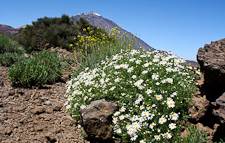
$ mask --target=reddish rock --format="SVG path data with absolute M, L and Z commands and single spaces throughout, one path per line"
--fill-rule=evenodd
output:
M 52 47 L 50 44 L 50 46 L 46 44 L 45 46 L 45 50 L 46 49 L 53 52 L 54 50 L 56 52 L 60 59 L 61 58 L 68 58 L 72 61 L 76 60 L 75 59 L 74 54 L 73 53 L 68 51 L 65 49 L 63 49 L 59 47 Z
M 194 104 L 190 107 L 188 112 L 189 112 L 190 115 L 191 113 L 191 119 L 195 121 L 199 121 L 202 117 L 204 117 L 207 110 L 210 104 L 210 102 L 206 99 L 205 95 L 204 97 L 193 97 L 192 99 L 194 102 Z

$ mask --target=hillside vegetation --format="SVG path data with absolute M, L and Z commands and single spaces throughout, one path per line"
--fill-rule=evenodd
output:
M 116 137 L 121 137 L 123 142 L 173 142 L 177 141 L 184 142 L 206 142 L 206 134 L 190 129 L 195 135 L 195 139 L 190 132 L 188 137 L 181 139 L 180 134 L 182 121 L 186 120 L 190 117 L 187 113 L 188 105 L 195 93 L 196 87 L 195 88 L 196 80 L 195 82 L 196 73 L 191 71 L 189 67 L 182 64 L 186 61 L 171 54 L 157 51 L 146 51 L 137 47 L 134 36 L 130 39 L 128 35 L 123 35 L 115 27 L 109 35 L 104 29 L 93 26 L 86 20 L 82 18 L 74 24 L 65 14 L 60 18 L 39 18 L 32 26 L 28 26 L 12 37 L 19 43 L 15 48 L 14 53 L 19 54 L 20 43 L 30 55 L 14 62 L 10 64 L 9 77 L 14 86 L 21 86 L 25 88 L 29 88 L 33 86 L 39 86 L 57 81 L 64 67 L 62 63 L 68 61 L 65 59 L 59 59 L 55 52 L 46 51 L 44 47 L 46 43 L 64 48 L 74 53 L 76 63 L 79 67 L 74 73 L 72 78 L 67 83 L 67 93 L 64 95 L 69 98 L 66 104 L 66 111 L 70 113 L 74 119 L 80 120 L 79 109 L 85 108 L 91 101 L 104 98 L 108 100 L 115 100 L 119 102 L 120 111 L 113 114 L 113 129 Z M 7 53 L 13 53 L 5 45 L 6 49 L 2 52 L 1 56 Z M 14 44 L 14 41 L 9 42 Z M 10 56 L 5 58 L 12 58 Z

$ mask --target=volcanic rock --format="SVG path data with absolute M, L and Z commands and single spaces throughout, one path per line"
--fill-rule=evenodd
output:
M 221 39 L 221 40 L 213 42 L 210 43 L 212 44 L 208 44 L 204 45 L 204 48 L 201 48 L 198 50 L 197 59 L 200 66 L 201 71 L 203 72 L 206 86 L 211 89 L 215 89 L 220 93 L 224 92 L 225 90 L 225 48 L 225 39 Z
M 112 139 L 113 130 L 110 126 L 112 123 L 112 114 L 119 109 L 117 105 L 116 107 L 116 102 L 107 102 L 107 101 L 103 99 L 101 100 L 97 100 L 92 102 L 85 108 L 80 110 L 81 118 L 83 126 L 85 131 L 88 136 L 88 138 L 93 139 L 103 140 L 108 140 Z
M 193 106 L 190 108 L 189 109 L 189 114 L 191 114 L 191 119 L 197 121 L 198 121 L 203 117 L 204 117 L 207 110 L 210 104 L 210 102 L 206 99 L 205 95 L 204 97 L 193 97 L 192 99 L 194 102 Z
M 217 117 L 223 125 L 224 123 L 225 125 L 225 93 L 224 93 L 216 100 L 216 104 L 218 109 L 213 109 L 213 115 Z

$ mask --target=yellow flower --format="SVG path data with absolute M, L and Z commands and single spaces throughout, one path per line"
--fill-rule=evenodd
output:
M 70 47 L 74 46 L 72 45 L 74 44 L 70 44 Z

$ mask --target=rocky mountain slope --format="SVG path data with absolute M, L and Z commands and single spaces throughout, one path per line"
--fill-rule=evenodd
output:
M 114 22 L 102 16 L 96 12 L 95 11 L 91 11 L 91 12 L 79 14 L 75 15 L 71 17 L 71 21 L 73 18 L 75 22 L 81 18 L 79 17 L 82 17 L 89 21 L 92 25 L 97 26 L 103 28 L 105 28 L 108 32 L 109 33 L 111 29 L 117 27 L 119 31 L 123 34 L 126 32 L 130 38 L 131 36 L 132 38 L 132 34 L 120 27 Z M 139 38 L 135 36 L 137 45 L 140 47 L 142 47 L 146 49 L 155 49 L 144 42 L 144 41 Z

